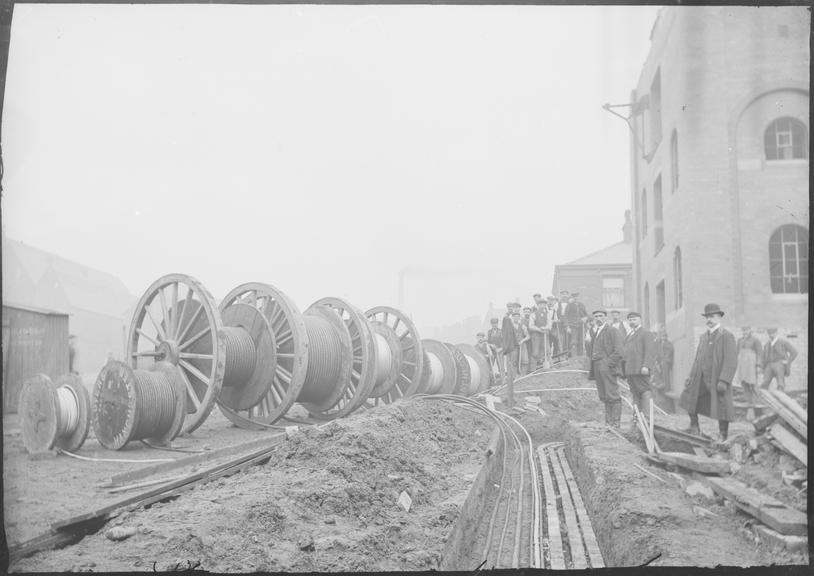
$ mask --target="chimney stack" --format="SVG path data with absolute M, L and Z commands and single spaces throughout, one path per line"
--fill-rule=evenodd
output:
M 631 210 L 625 210 L 625 222 L 623 226 L 623 243 L 632 243 L 632 229 Z

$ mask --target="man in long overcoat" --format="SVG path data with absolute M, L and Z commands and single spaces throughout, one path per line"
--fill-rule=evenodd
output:
M 727 440 L 729 422 L 734 419 L 734 410 L 732 390 L 732 382 L 737 366 L 737 350 L 735 336 L 720 325 L 724 313 L 717 304 L 706 304 L 703 315 L 706 319 L 707 331 L 701 335 L 694 362 L 679 401 L 680 406 L 689 412 L 690 426 L 687 431 L 696 435 L 700 434 L 698 414 L 719 420 L 720 441 Z
M 624 340 L 622 365 L 624 375 L 628 383 L 634 402 L 642 413 L 647 413 L 652 396 L 650 380 L 655 364 L 655 348 L 653 334 L 641 326 L 641 315 L 636 312 L 630 312 L 626 317 L 631 328 Z
M 600 401 L 605 404 L 605 420 L 608 425 L 619 428 L 621 419 L 621 399 L 616 378 L 617 374 L 621 368 L 620 363 L 622 356 L 622 340 L 620 332 L 605 324 L 606 312 L 602 310 L 593 311 L 594 326 L 591 330 L 586 343 L 587 347 L 587 354 L 590 360 L 589 380 L 595 380 Z

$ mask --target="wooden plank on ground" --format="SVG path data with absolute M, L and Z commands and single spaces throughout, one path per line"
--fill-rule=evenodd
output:
M 556 503 L 556 497 L 547 458 L 543 446 L 538 447 L 538 455 L 543 477 L 545 499 L 547 527 L 549 550 L 550 569 L 554 569 L 565 570 L 565 565 L 562 539 L 559 526 L 559 520 Z
M 769 392 L 778 399 L 778 401 L 804 423 L 807 425 L 807 411 L 800 406 L 800 404 L 780 390 L 774 390 Z
M 740 508 L 781 534 L 807 535 L 807 518 L 805 513 L 787 506 L 778 500 L 754 489 L 741 482 L 728 478 L 707 478 L 707 481 L 716 493 L 731 500 Z
M 782 405 L 778 399 L 766 390 L 758 388 L 756 391 L 765 402 L 787 423 L 798 433 L 803 437 L 807 439 L 807 425 L 803 422 L 792 412 Z
M 584 569 L 588 567 L 586 556 L 581 534 L 569 489 L 564 476 L 561 465 L 553 448 L 548 447 L 549 458 L 552 464 L 555 479 L 558 487 L 568 534 L 568 538 L 572 561 L 574 569 Z
M 773 412 L 768 413 L 763 415 L 753 421 L 752 424 L 756 432 L 761 433 L 777 419 L 777 414 Z
M 655 423 L 654 424 L 654 431 L 667 435 L 673 438 L 682 440 L 694 445 L 701 446 L 710 446 L 710 439 L 688 433 Z
M 709 458 L 705 456 L 700 456 L 677 452 L 660 452 L 657 457 L 666 462 L 692 470 L 704 473 L 713 474 L 728 474 L 730 471 L 730 466 L 728 462 L 724 460 Z
M 587 549 L 590 568 L 600 568 L 604 567 L 604 560 L 591 524 L 590 518 L 586 509 L 577 484 L 563 450 L 561 447 L 558 451 L 558 455 L 568 487 L 569 491 L 574 502 L 577 518 L 581 528 L 586 549 Z
M 783 448 L 787 452 L 793 456 L 801 462 L 807 467 L 807 445 L 794 434 L 779 423 L 779 422 L 772 425 L 769 430 L 772 436 Z
M 242 452 L 255 449 L 259 447 L 277 445 L 285 439 L 285 432 L 268 434 L 262 437 L 236 445 L 212 450 L 204 453 L 176 459 L 172 462 L 161 463 L 152 465 L 111 476 L 110 483 L 101 487 L 106 488 L 115 487 L 162 472 L 205 462 L 224 456 L 233 456 Z

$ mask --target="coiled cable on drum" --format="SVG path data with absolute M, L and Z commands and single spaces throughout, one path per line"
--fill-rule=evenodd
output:
M 320 316 L 307 314 L 303 316 L 309 345 L 308 352 L 309 356 L 306 374 L 301 393 L 298 399 L 301 402 L 320 402 L 330 395 L 339 378 L 342 364 L 342 346 L 340 336 L 329 321 Z

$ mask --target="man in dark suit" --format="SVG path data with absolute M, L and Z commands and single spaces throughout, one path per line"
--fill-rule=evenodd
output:
M 706 318 L 707 330 L 701 335 L 694 362 L 679 401 L 680 406 L 688 412 L 690 419 L 690 426 L 686 431 L 696 435 L 700 434 L 698 414 L 719 420 L 719 441 L 725 441 L 728 435 L 729 422 L 734 419 L 734 408 L 732 392 L 732 382 L 737 366 L 737 349 L 734 335 L 720 325 L 724 314 L 718 304 L 706 304 L 702 315 Z
M 777 328 L 767 328 L 769 341 L 763 350 L 761 365 L 764 376 L 762 386 L 765 389 L 770 388 L 773 379 L 776 378 L 777 382 L 777 388 L 782 392 L 785 388 L 785 377 L 789 376 L 791 364 L 797 356 L 798 352 L 788 341 L 778 336 L 777 332 Z
M 604 310 L 597 310 L 593 312 L 594 324 L 587 342 L 587 351 L 590 361 L 589 380 L 595 380 L 600 401 L 605 404 L 605 423 L 619 429 L 621 418 L 621 398 L 619 394 L 616 378 L 622 356 L 622 339 L 619 331 L 608 326 L 605 321 L 607 315 Z
M 634 402 L 642 413 L 649 413 L 649 404 L 652 399 L 652 393 L 650 379 L 654 369 L 655 359 L 655 347 L 652 333 L 644 329 L 641 324 L 641 315 L 636 312 L 630 312 L 627 317 L 630 330 L 624 340 L 622 365 L 624 375 L 628 383 Z

